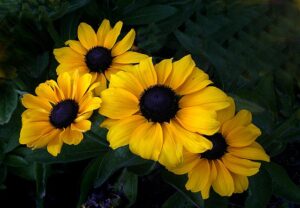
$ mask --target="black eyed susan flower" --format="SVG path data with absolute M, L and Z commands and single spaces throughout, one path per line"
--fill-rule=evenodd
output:
M 94 97 L 92 90 L 99 85 L 97 84 L 92 84 L 92 75 L 88 74 L 80 75 L 76 72 L 71 75 L 67 73 L 63 73 L 58 76 L 57 82 L 50 80 L 43 83 L 38 86 L 35 91 L 37 95 L 25 94 L 22 100 L 22 104 L 27 108 L 22 115 L 22 127 L 19 140 L 20 144 L 25 144 L 29 147 L 35 149 L 47 146 L 48 152 L 54 156 L 56 156 L 60 153 L 63 143 L 77 145 L 82 141 L 84 132 L 88 131 L 91 127 L 91 123 L 88 119 L 92 114 L 94 110 L 100 108 L 101 99 L 98 97 Z
M 91 26 L 85 23 L 81 23 L 78 28 L 78 37 L 79 41 L 75 40 L 69 40 L 64 43 L 68 46 L 54 50 L 55 59 L 60 63 L 57 69 L 57 74 L 60 74 L 64 72 L 72 72 L 76 70 L 80 72 L 91 72 L 94 80 L 104 83 L 98 90 L 99 91 L 104 88 L 106 88 L 106 79 L 110 79 L 111 74 L 115 73 L 121 70 L 126 70 L 132 64 L 138 63 L 141 60 L 146 58 L 147 56 L 143 54 L 131 51 L 130 50 L 133 44 L 135 37 L 135 32 L 132 28 L 123 39 L 117 42 L 119 36 L 123 25 L 121 21 L 117 22 L 113 28 L 111 28 L 110 22 L 105 19 L 100 26 L 96 34 Z
M 219 130 L 220 124 L 217 120 L 217 110 L 223 109 L 229 106 L 226 94 L 215 87 L 209 86 L 212 82 L 208 79 L 208 75 L 195 66 L 196 65 L 189 54 L 173 64 L 171 59 L 164 60 L 154 66 L 150 58 L 141 61 L 135 70 L 128 72 L 119 72 L 111 76 L 110 87 L 101 93 L 103 103 L 99 113 L 109 118 L 102 123 L 102 127 L 105 127 L 109 129 L 107 137 L 111 147 L 115 149 L 122 146 L 129 145 L 130 150 L 134 153 L 144 158 L 159 161 L 163 164 L 170 164 L 174 165 L 182 162 L 182 153 L 183 147 L 194 153 L 203 152 L 212 147 L 212 143 L 201 135 L 212 135 Z
M 203 198 L 208 199 L 211 185 L 215 191 L 222 196 L 229 196 L 235 193 L 240 193 L 248 189 L 248 177 L 256 174 L 259 170 L 261 163 L 256 160 L 266 161 L 270 160 L 268 156 L 261 145 L 255 141 L 261 134 L 261 130 L 251 123 L 252 119 L 251 113 L 246 110 L 241 110 L 235 115 L 235 108 L 233 100 L 230 98 L 231 104 L 229 108 L 222 110 L 218 112 L 218 119 L 222 124 L 219 132 L 211 136 L 207 137 L 213 144 L 213 148 L 200 154 L 192 153 L 186 151 L 183 155 L 183 163 L 175 168 L 170 168 L 168 169 L 177 174 L 183 174 L 188 173 L 188 181 L 185 187 L 193 192 L 201 192 Z

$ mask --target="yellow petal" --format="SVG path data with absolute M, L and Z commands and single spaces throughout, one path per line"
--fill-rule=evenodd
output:
M 212 184 L 213 188 L 219 195 L 224 196 L 230 196 L 233 194 L 234 190 L 234 186 L 233 179 L 230 173 L 221 161 L 217 160 L 215 164 L 216 166 L 217 172 L 217 176 L 215 180 Z
M 85 23 L 80 23 L 79 27 L 78 28 L 78 38 L 83 47 L 84 47 L 88 50 L 90 50 L 92 48 L 97 46 L 97 37 L 95 33 L 95 32 L 91 26 Z
M 59 101 L 60 99 L 60 101 L 65 99 L 64 93 L 63 92 L 59 87 L 56 81 L 52 80 L 47 80 L 45 83 L 51 87 L 54 91 L 58 99 Z
M 142 60 L 148 58 L 148 56 L 140 53 L 131 51 L 128 51 L 120 55 L 113 58 L 113 65 L 114 63 L 123 64 L 133 64 L 138 63 Z
M 209 197 L 210 189 L 212 185 L 211 181 L 209 181 L 204 187 L 201 191 L 201 195 L 202 199 L 208 199 Z
M 241 148 L 237 147 L 228 146 L 227 149 L 228 152 L 234 156 L 246 159 L 255 160 L 260 160 L 268 162 L 270 161 L 270 157 L 266 154 L 262 146 L 256 142 L 254 142 L 248 146 L 242 147 Z
M 141 116 L 139 115 L 134 115 L 125 119 L 119 120 L 118 121 L 113 123 L 114 124 L 110 126 L 109 131 L 107 135 L 107 140 L 109 141 L 111 149 L 115 149 L 129 144 L 129 142 L 132 136 L 133 131 L 141 125 L 147 121 Z
M 139 65 L 139 69 L 132 72 L 135 76 L 138 81 L 139 79 L 139 81 L 144 89 L 146 89 L 149 87 L 157 84 L 157 76 L 152 62 L 152 58 L 149 58 L 142 60 Z
M 124 53 L 129 50 L 132 46 L 135 38 L 135 32 L 132 28 L 123 39 L 117 43 L 116 44 L 112 49 L 112 53 L 111 51 L 113 57 L 120 55 Z
M 185 81 L 176 91 L 178 94 L 183 95 L 190 94 L 198 91 L 202 89 L 210 84 L 212 84 L 212 81 L 208 79 L 208 75 L 203 71 L 196 67 L 195 66 L 192 72 L 187 78 Z
M 214 111 L 223 109 L 229 106 L 228 98 L 226 94 L 222 91 L 219 89 L 215 87 L 210 86 L 192 94 L 189 94 L 182 97 L 179 102 L 181 107 L 201 106 L 205 109 L 210 110 L 214 110 Z
M 112 74 L 116 74 L 114 73 L 121 71 L 132 72 L 130 71 L 135 70 L 137 69 L 136 65 L 127 64 L 123 64 L 113 63 L 109 66 L 111 67 L 107 70 L 105 72 L 109 71 L 111 68 L 115 70 L 117 72 L 109 72 Z
M 50 112 L 52 108 L 51 104 L 45 99 L 40 97 L 34 96 L 30 94 L 25 94 L 21 100 L 24 107 L 31 109 L 35 109 L 46 112 Z
M 38 111 L 34 109 L 28 109 L 24 111 L 22 115 L 22 119 L 23 123 L 28 122 L 32 122 L 32 121 L 36 122 L 38 121 L 49 122 L 49 112 L 44 112 Z
M 207 139 L 199 134 L 188 131 L 182 127 L 181 126 L 176 120 L 171 121 L 171 123 L 170 127 L 172 128 L 173 135 L 174 133 L 173 137 L 176 137 L 178 142 L 180 142 L 189 152 L 196 153 L 201 153 L 212 148 L 212 143 Z
M 211 161 L 207 161 L 209 162 L 210 170 L 210 175 L 209 180 L 206 184 L 202 189 L 201 191 L 201 195 L 203 199 L 208 199 L 209 197 L 210 191 L 211 185 L 212 187 L 212 183 L 216 178 L 217 174 L 217 170 L 215 164 L 213 160 L 209 160 Z
M 56 94 L 53 89 L 49 85 L 45 83 L 41 83 L 35 90 L 35 93 L 40 97 L 42 97 L 48 100 L 52 103 L 58 103 L 59 101 L 59 100 Z
M 93 80 L 95 76 L 95 81 L 92 81 L 92 83 L 100 83 L 98 87 L 95 88 L 95 94 L 98 96 L 100 96 L 101 92 L 106 89 L 107 89 L 107 81 L 103 73 L 92 73 L 93 78 Z
M 49 122 L 50 121 L 45 121 L 41 122 L 37 122 L 23 123 L 23 125 L 21 129 L 20 136 L 19 140 L 20 144 L 27 144 L 34 141 L 34 140 L 38 139 L 42 136 L 49 133 L 50 132 L 54 129 Z
M 161 151 L 163 143 L 163 137 L 161 125 L 158 123 L 146 122 L 142 124 L 134 131 L 133 131 L 129 145 L 130 150 L 135 154 L 139 155 L 140 156 L 145 159 L 150 159 L 156 161 L 158 161 Z
M 199 159 L 199 155 L 197 154 L 191 153 L 187 151 L 184 151 L 183 154 L 183 163 L 178 165 L 179 166 L 173 167 L 165 167 L 172 172 L 179 175 L 185 174 L 191 171 L 198 163 Z
M 61 152 L 62 144 L 63 146 L 63 141 L 58 137 L 55 138 L 49 142 L 47 146 L 47 150 L 51 155 L 56 156 Z
M 72 129 L 69 127 L 67 128 L 61 133 L 59 137 L 61 141 L 62 140 L 65 143 L 69 145 L 77 145 L 82 141 L 83 137 L 83 136 L 82 132 L 74 130 L 70 130 Z
M 78 79 L 77 84 L 76 82 L 77 86 L 77 93 L 75 93 L 75 100 L 80 100 L 84 95 L 87 91 L 91 85 L 92 75 L 90 74 L 85 74 L 81 76 Z
M 217 114 L 213 111 L 209 111 L 204 109 L 200 107 L 189 107 L 187 108 L 183 108 L 178 111 L 176 115 L 176 117 L 183 127 L 190 131 L 201 133 L 199 134 L 211 135 L 215 133 L 219 130 L 220 126 L 220 123 L 216 120 L 217 116 Z
M 78 53 L 84 55 L 86 55 L 87 51 L 86 48 L 83 47 L 79 41 L 73 40 L 69 40 L 64 43 L 69 46 L 72 49 Z
M 91 129 L 91 122 L 88 120 L 83 120 L 81 121 L 72 123 L 71 125 L 71 129 L 74 130 L 82 132 L 85 132 Z
M 77 118 L 73 121 L 76 122 L 80 122 L 80 121 L 89 119 L 93 113 L 93 111 L 89 111 L 80 115 L 77 115 Z
M 185 186 L 187 190 L 191 190 L 193 192 L 198 192 L 204 189 L 205 185 L 209 183 L 210 181 L 210 167 L 208 161 L 205 159 L 199 159 L 199 161 L 197 165 L 188 173 L 188 181 Z
M 244 126 L 248 126 L 251 123 L 252 119 L 252 113 L 247 110 L 240 110 L 232 119 L 225 122 L 222 128 L 222 134 L 226 135 L 235 128 Z
M 100 46 L 104 46 L 104 42 L 108 33 L 111 29 L 110 23 L 109 20 L 105 19 L 104 19 L 101 24 L 99 28 L 98 29 L 97 33 L 98 45 Z
M 80 54 L 73 50 L 69 47 L 61 47 L 63 48 L 55 49 L 54 49 L 53 53 L 54 53 L 56 60 L 60 63 L 62 63 L 74 66 L 81 66 L 85 64 L 84 60 L 84 56 L 81 54 Z
M 163 60 L 154 66 L 157 74 L 157 80 L 158 84 L 165 84 L 165 83 L 169 76 L 172 70 L 172 59 L 165 59 Z
M 233 178 L 235 189 L 234 193 L 241 193 L 247 190 L 249 185 L 248 177 L 239 175 L 232 173 L 231 174 Z
M 174 138 L 174 133 L 172 133 L 172 129 L 169 124 L 165 123 L 163 125 L 162 123 L 163 136 L 164 142 L 163 140 L 163 145 L 159 159 L 159 162 L 165 166 L 172 167 L 174 167 L 182 163 L 183 159 L 182 150 L 183 152 L 183 145 L 179 142 L 177 140 L 175 136 Z
M 33 142 L 26 144 L 29 146 L 35 149 L 38 148 L 42 148 L 48 145 L 48 143 L 54 139 L 56 139 L 61 131 L 60 129 L 52 129 L 51 131 L 46 134 L 42 135 L 36 140 L 32 141 Z
M 102 102 L 102 100 L 98 97 L 93 97 L 93 96 L 92 92 L 87 92 L 85 96 L 84 95 L 79 103 L 79 110 L 78 114 L 81 115 L 91 111 L 95 110 L 99 108 Z
M 138 99 L 136 96 L 129 92 L 120 88 L 116 89 L 117 88 L 110 88 L 105 90 L 101 93 L 102 101 L 102 106 L 99 111 L 100 113 L 101 114 L 110 118 L 116 119 L 120 119 L 125 118 L 132 115 L 138 111 L 139 109 L 138 103 L 139 103 Z
M 223 125 L 222 124 L 234 117 L 235 111 L 235 104 L 233 98 L 229 97 L 228 96 L 228 101 L 230 104 L 227 108 L 217 111 L 217 119 L 221 124 L 221 126 Z M 220 127 L 222 128 L 224 127 L 222 127 Z
M 72 88 L 71 78 L 69 74 L 67 73 L 63 73 L 62 75 L 58 76 L 57 80 L 59 87 L 62 91 L 66 99 L 71 98 Z
M 104 47 L 108 49 L 112 49 L 112 48 L 116 42 L 118 37 L 120 34 L 123 24 L 120 20 L 119 22 L 117 22 L 113 28 L 113 29 L 110 30 L 107 34 L 105 38 L 104 45 Z
M 188 55 L 173 63 L 173 70 L 172 70 L 168 79 L 166 83 L 168 85 L 173 89 L 175 90 L 181 86 L 192 72 L 195 66 L 195 63 L 192 58 L 191 55 Z
M 100 127 L 109 129 L 113 126 L 117 124 L 120 120 L 118 119 L 110 119 L 108 118 L 104 120 L 100 125 Z
M 244 147 L 249 145 L 253 143 L 257 138 L 257 137 L 261 135 L 261 131 L 255 125 L 251 124 L 246 127 L 239 127 L 232 130 L 234 131 L 229 132 L 227 136 L 225 136 L 226 141 L 228 145 L 236 147 Z
M 257 162 L 255 162 L 245 159 L 239 158 L 234 156 L 229 153 L 226 153 L 222 158 L 222 160 L 224 164 L 231 172 L 241 175 L 247 176 L 251 176 L 257 173 L 259 170 L 261 164 Z
M 141 84 L 140 83 L 132 73 L 128 72 L 123 72 L 121 71 L 111 76 L 110 85 L 110 87 L 119 88 L 121 88 L 130 92 L 136 96 L 139 99 L 144 90 Z
M 86 65 L 85 66 L 83 62 L 82 65 L 78 66 L 75 65 L 62 63 L 62 64 L 59 65 L 56 69 L 57 74 L 59 75 L 63 73 L 67 72 L 71 74 L 75 72 L 76 71 L 80 72 L 81 73 L 88 73 L 89 71 L 89 70 Z

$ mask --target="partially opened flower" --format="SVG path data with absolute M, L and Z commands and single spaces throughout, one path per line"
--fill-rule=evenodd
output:
M 119 36 L 123 25 L 121 21 L 117 22 L 112 29 L 109 21 L 105 19 L 100 26 L 96 34 L 91 26 L 85 23 L 81 23 L 78 28 L 78 37 L 79 41 L 75 40 L 69 40 L 64 43 L 68 46 L 54 50 L 55 59 L 61 64 L 57 68 L 57 74 L 60 74 L 64 72 L 73 72 L 77 70 L 80 72 L 92 72 L 93 78 L 102 83 L 106 83 L 103 80 L 110 79 L 110 75 L 121 70 L 126 70 L 131 64 L 135 64 L 148 56 L 137 52 L 130 51 L 135 39 L 135 32 L 132 28 L 123 39 L 117 42 Z M 102 88 L 106 88 L 106 86 L 102 86 Z
M 136 70 L 132 70 L 132 72 L 119 72 L 111 76 L 110 87 L 101 93 L 103 104 L 99 112 L 109 118 L 101 125 L 109 129 L 107 137 L 111 147 L 115 149 L 122 146 L 129 145 L 130 150 L 134 153 L 144 158 L 159 161 L 163 164 L 176 165 L 182 161 L 182 151 L 184 147 L 191 152 L 203 152 L 212 147 L 212 143 L 201 135 L 211 135 L 215 133 L 219 130 L 220 124 L 217 120 L 217 116 L 216 111 L 225 108 L 229 105 L 226 94 L 216 87 L 209 86 L 212 82 L 208 79 L 208 75 L 195 66 L 196 65 L 189 54 L 173 64 L 171 59 L 164 60 L 154 66 L 150 58 L 141 61 Z
M 168 169 L 177 174 L 183 174 L 188 173 L 188 181 L 185 187 L 193 192 L 201 192 L 203 198 L 205 199 L 209 197 L 211 185 L 215 191 L 222 196 L 230 196 L 234 193 L 240 193 L 244 191 L 248 188 L 248 177 L 258 173 L 261 163 L 256 160 L 266 161 L 270 160 L 268 156 L 261 145 L 255 141 L 261 134 L 261 130 L 251 123 L 252 121 L 252 117 L 250 112 L 246 110 L 241 110 L 235 115 L 235 108 L 233 100 L 230 98 L 231 102 L 231 106 L 228 108 L 218 112 L 218 119 L 222 124 L 219 132 L 211 136 L 207 137 L 213 144 L 213 148 L 202 153 L 191 153 L 187 151 L 184 152 L 183 164 L 175 168 L 170 168 Z
M 43 83 L 38 86 L 35 91 L 37 95 L 25 94 L 22 99 L 22 103 L 27 110 L 24 111 L 22 115 L 22 127 L 19 140 L 20 144 L 25 144 L 29 147 L 35 149 L 47 146 L 48 152 L 54 156 L 60 153 L 63 143 L 77 145 L 83 140 L 83 132 L 88 131 L 91 127 L 91 123 L 88 119 L 92 114 L 94 110 L 100 108 L 101 99 L 98 97 L 94 97 L 92 91 L 98 84 L 91 85 L 92 81 L 92 75 L 88 74 L 80 75 L 76 72 L 71 75 L 67 73 L 64 73 L 58 76 L 57 82 L 50 80 Z

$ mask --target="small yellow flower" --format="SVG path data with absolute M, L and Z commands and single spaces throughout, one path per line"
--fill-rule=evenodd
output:
M 212 143 L 201 135 L 211 135 L 215 133 L 219 130 L 220 124 L 217 120 L 217 110 L 223 109 L 229 106 L 226 94 L 217 88 L 212 86 L 207 86 L 213 83 L 209 79 L 207 74 L 195 66 L 195 63 L 189 55 L 173 63 L 171 59 L 164 60 L 154 66 L 150 58 L 141 61 L 135 70 L 128 72 L 119 72 L 111 76 L 110 85 L 108 89 L 104 90 L 101 94 L 103 103 L 99 113 L 109 118 L 102 123 L 102 127 L 105 127 L 109 129 L 107 137 L 111 147 L 115 149 L 122 146 L 129 145 L 130 150 L 134 153 L 146 159 L 151 159 L 166 164 L 176 165 L 182 161 L 182 155 L 183 147 L 187 149 L 191 152 L 203 152 L 212 147 Z
M 132 28 L 123 39 L 117 42 L 119 36 L 123 25 L 121 21 L 117 22 L 113 28 L 111 28 L 110 22 L 105 19 L 100 26 L 96 34 L 91 26 L 85 23 L 81 23 L 78 28 L 78 37 L 79 41 L 75 40 L 68 40 L 65 44 L 69 46 L 57 49 L 54 49 L 54 53 L 56 60 L 60 63 L 57 69 L 57 74 L 60 74 L 64 72 L 73 72 L 77 70 L 84 73 L 91 72 L 93 76 L 93 80 L 99 81 L 103 84 L 97 91 L 98 93 L 106 87 L 106 79 L 109 80 L 111 75 L 121 70 L 125 70 L 133 64 L 139 63 L 139 61 L 148 57 L 148 56 L 137 52 L 129 51 L 133 45 L 135 37 L 135 32 Z
M 252 160 L 270 161 L 269 157 L 265 152 L 262 146 L 255 141 L 261 134 L 261 130 L 251 123 L 252 121 L 252 116 L 250 112 L 246 110 L 241 110 L 235 115 L 235 108 L 234 101 L 229 97 L 231 103 L 230 107 L 218 112 L 218 119 L 221 123 L 221 127 L 219 132 L 211 136 L 207 137 L 213 144 L 213 148 L 202 153 L 196 153 L 184 152 L 183 163 L 177 167 L 168 167 L 169 170 L 177 174 L 183 174 L 188 173 L 188 181 L 185 187 L 193 192 L 201 192 L 202 197 L 206 200 L 209 196 L 211 185 L 215 191 L 222 196 L 230 196 L 234 193 L 240 193 L 244 191 L 248 188 L 248 180 L 247 176 L 251 176 L 257 173 L 259 170 L 261 163 L 253 161 Z
M 76 72 L 71 75 L 68 73 L 63 73 L 58 76 L 57 82 L 50 80 L 40 84 L 35 90 L 36 96 L 29 94 L 25 94 L 22 99 L 22 103 L 27 110 L 24 111 L 22 115 L 22 127 L 19 140 L 20 144 L 25 144 L 29 147 L 35 149 L 47 146 L 48 152 L 54 156 L 56 156 L 60 153 L 63 143 L 77 145 L 83 140 L 83 132 L 88 131 L 91 127 L 91 123 L 88 119 L 92 114 L 94 110 L 99 108 L 102 100 L 98 97 L 94 97 L 92 90 L 99 84 L 92 84 L 92 75 L 88 74 L 80 75 Z

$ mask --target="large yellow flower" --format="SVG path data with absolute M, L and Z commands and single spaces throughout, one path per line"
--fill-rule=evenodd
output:
M 92 75 L 88 74 L 80 75 L 76 72 L 71 75 L 67 73 L 64 73 L 58 76 L 57 83 L 53 80 L 49 80 L 39 85 L 35 91 L 37 95 L 25 94 L 22 99 L 22 104 L 27 108 L 22 115 L 22 127 L 19 142 L 33 148 L 41 148 L 46 146 L 49 153 L 55 156 L 60 153 L 63 143 L 77 145 L 83 140 L 83 132 L 85 132 L 91 128 L 91 122 L 87 119 L 90 117 L 94 110 L 100 108 L 101 99 L 98 97 L 94 97 L 92 90 L 99 84 L 92 84 Z
M 107 118 L 101 126 L 109 129 L 107 137 L 111 147 L 115 149 L 129 144 L 130 151 L 146 159 L 151 159 L 166 164 L 176 165 L 182 161 L 182 151 L 184 147 L 191 152 L 203 152 L 212 147 L 212 143 L 201 135 L 211 135 L 215 133 L 219 130 L 220 124 L 217 120 L 217 115 L 215 111 L 226 108 L 229 104 L 226 94 L 215 87 L 209 86 L 212 82 L 208 79 L 208 75 L 195 66 L 196 65 L 189 54 L 173 64 L 171 59 L 164 60 L 154 66 L 150 58 L 141 61 L 139 65 L 135 69 L 130 72 L 119 72 L 111 76 L 110 85 L 108 89 L 104 90 L 101 94 L 103 102 L 102 106 L 99 112 Z
M 110 79 L 110 75 L 121 70 L 125 70 L 132 64 L 138 63 L 140 60 L 145 59 L 147 55 L 131 51 L 130 50 L 133 44 L 135 37 L 135 32 L 132 28 L 123 39 L 118 42 L 117 41 L 121 31 L 123 23 L 121 21 L 117 22 L 112 29 L 109 21 L 105 19 L 100 26 L 96 34 L 91 26 L 85 23 L 81 23 L 78 28 L 78 37 L 79 41 L 75 40 L 68 40 L 65 44 L 69 46 L 57 49 L 54 49 L 54 53 L 55 57 L 60 64 L 57 68 L 57 74 L 60 74 L 64 72 L 73 72 L 77 70 L 80 72 L 92 72 L 93 78 L 103 84 L 102 88 L 106 88 L 106 79 Z
M 269 157 L 261 146 L 255 141 L 261 133 L 260 129 L 251 123 L 252 119 L 251 113 L 246 110 L 241 110 L 235 116 L 235 108 L 233 100 L 230 98 L 231 104 L 229 108 L 222 110 L 218 113 L 218 119 L 222 124 L 219 132 L 207 138 L 213 143 L 213 148 L 200 154 L 187 152 L 189 151 L 184 152 L 183 164 L 175 168 L 167 168 L 177 174 L 183 174 L 188 173 L 188 181 L 185 187 L 193 192 L 201 192 L 203 198 L 205 199 L 209 197 L 210 187 L 212 186 L 215 191 L 222 196 L 229 196 L 235 193 L 240 193 L 244 191 L 248 188 L 248 180 L 247 176 L 252 176 L 258 172 L 261 164 L 252 160 L 270 161 Z

